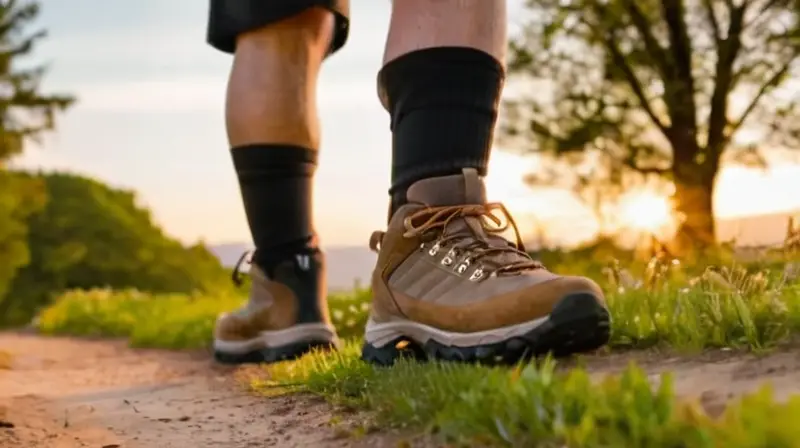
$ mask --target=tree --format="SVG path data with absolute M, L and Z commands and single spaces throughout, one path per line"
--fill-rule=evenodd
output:
M 797 0 L 529 0 L 526 4 L 529 15 L 520 35 L 510 46 L 509 82 L 512 99 L 508 101 L 501 133 L 511 143 L 525 142 L 526 148 L 552 158 L 571 171 L 564 180 L 582 188 L 625 185 L 654 180 L 671 183 L 675 211 L 682 218 L 676 239 L 678 250 L 715 243 L 712 197 L 719 168 L 725 160 L 764 166 L 766 149 L 800 150 L 800 92 L 787 81 L 798 72 L 800 49 Z M 543 83 L 536 96 L 521 94 L 534 83 Z M 759 145 L 749 144 L 742 139 L 746 130 Z M 543 179 L 551 181 L 567 172 L 562 169 Z
M 0 169 L 0 255 L 0 298 L 5 296 L 18 269 L 26 265 L 31 260 L 27 242 L 28 232 L 27 221 L 32 214 L 40 210 L 44 206 L 45 196 L 42 183 L 32 179 L 23 179 Z
M 30 215 L 44 207 L 45 200 L 42 183 L 35 179 L 24 179 L 7 172 L 4 167 L 8 159 L 22 152 L 25 140 L 38 138 L 43 132 L 53 129 L 56 112 L 67 108 L 73 101 L 73 97 L 62 95 L 46 95 L 40 93 L 40 84 L 45 72 L 44 66 L 20 67 L 18 62 L 33 51 L 36 43 L 46 36 L 44 31 L 26 33 L 28 26 L 38 16 L 39 6 L 34 2 L 21 3 L 13 0 L 0 0 L 0 299 L 4 296 L 17 270 L 28 263 L 30 256 L 27 245 L 27 220 Z
M 74 102 L 74 98 L 67 95 L 46 95 L 41 93 L 40 85 L 47 68 L 41 65 L 21 68 L 17 66 L 20 58 L 30 55 L 38 42 L 46 36 L 46 31 L 42 30 L 27 34 L 28 25 L 37 18 L 40 8 L 37 2 L 19 2 L 15 0 L 0 0 L 0 169 L 3 161 L 22 152 L 26 139 L 37 139 L 44 132 L 54 129 L 54 119 L 57 112 L 64 110 Z
M 231 284 L 229 274 L 221 265 L 220 261 L 202 244 L 186 247 L 166 235 L 153 221 L 149 211 L 137 205 L 133 192 L 111 188 L 93 179 L 65 173 L 35 174 L 13 173 L 21 181 L 38 181 L 44 185 L 48 199 L 47 205 L 40 211 L 29 216 L 27 242 L 30 252 L 30 263 L 18 271 L 8 294 L 0 298 L 0 314 L 7 324 L 23 323 L 31 318 L 37 309 L 48 304 L 53 296 L 68 289 L 88 289 L 100 287 L 121 288 L 134 288 L 149 292 L 205 292 L 218 290 Z

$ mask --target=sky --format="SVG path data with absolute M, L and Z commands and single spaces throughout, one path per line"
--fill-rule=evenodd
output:
M 50 33 L 35 54 L 51 68 L 43 90 L 76 94 L 79 102 L 59 120 L 58 130 L 16 162 L 23 167 L 68 170 L 96 177 L 114 186 L 136 190 L 143 205 L 150 207 L 157 222 L 180 241 L 239 242 L 250 240 L 225 135 L 223 115 L 224 96 L 231 57 L 212 49 L 205 42 L 207 0 L 139 0 L 133 3 L 102 0 L 43 0 L 40 24 Z M 346 48 L 325 63 L 320 84 L 320 109 L 323 122 L 323 139 L 316 185 L 315 210 L 317 228 L 325 245 L 364 245 L 371 231 L 384 227 L 390 164 L 389 118 L 376 98 L 375 76 L 380 67 L 389 18 L 390 1 L 352 0 L 351 38 Z M 535 160 L 495 150 L 487 183 L 491 198 L 506 201 L 510 209 L 521 217 L 523 227 L 554 220 L 575 222 L 588 215 L 564 192 L 533 191 L 521 182 L 525 172 L 535 168 Z M 721 217 L 800 209 L 800 166 L 784 166 L 768 174 L 734 168 L 722 174 L 715 208 Z M 511 18 L 521 6 L 521 0 L 510 1 Z

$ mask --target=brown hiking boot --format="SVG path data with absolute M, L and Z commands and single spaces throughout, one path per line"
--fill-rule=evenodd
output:
M 324 275 L 323 255 L 317 250 L 306 252 L 278 264 L 268 272 L 251 262 L 250 273 L 252 285 L 249 299 L 246 305 L 239 310 L 221 315 L 217 320 L 214 335 L 214 356 L 218 362 L 230 364 L 273 362 L 296 358 L 316 348 L 335 348 L 339 343 L 330 320 L 326 301 Z M 234 281 L 239 283 L 238 275 L 239 269 L 247 254 L 244 255 L 234 271 Z
M 506 364 L 548 352 L 563 355 L 593 350 L 608 342 L 610 319 L 601 289 L 591 280 L 581 277 L 558 276 L 548 271 L 524 251 L 515 223 L 500 203 L 486 203 L 484 183 L 475 169 L 465 169 L 464 174 L 423 180 L 412 185 L 407 194 L 409 203 L 398 210 L 392 218 L 386 232 L 374 232 L 370 242 L 370 247 L 380 255 L 372 279 L 374 298 L 366 332 L 362 357 L 365 361 L 387 365 L 406 353 L 422 358 Z M 516 232 L 517 242 L 513 244 L 499 236 L 510 226 Z

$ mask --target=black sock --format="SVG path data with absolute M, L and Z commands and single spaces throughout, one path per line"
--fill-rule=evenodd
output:
M 441 47 L 416 51 L 400 57 L 386 65 L 379 74 L 379 83 L 386 95 L 393 134 L 392 185 L 390 191 L 392 199 L 392 212 L 406 202 L 406 191 L 411 184 L 421 179 L 462 173 L 462 168 L 476 168 L 481 175 L 485 175 L 489 158 L 500 96 L 504 80 L 504 70 L 501 63 L 490 55 L 476 49 L 457 47 Z
M 299 253 L 306 253 L 314 250 L 315 236 L 312 220 L 312 179 L 316 167 L 317 151 L 289 145 L 266 145 L 250 145 L 233 148 L 231 152 L 241 189 L 245 209 L 256 250 L 252 260 L 264 269 L 269 269 L 276 264 Z

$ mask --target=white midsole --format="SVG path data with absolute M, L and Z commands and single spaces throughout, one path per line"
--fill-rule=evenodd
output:
M 301 341 L 325 341 L 333 343 L 337 343 L 337 339 L 335 331 L 330 325 L 323 323 L 313 323 L 309 324 L 299 324 L 283 330 L 273 331 L 264 331 L 260 333 L 258 337 L 252 339 L 239 341 L 228 341 L 215 338 L 213 342 L 213 346 L 216 351 L 234 354 L 243 354 L 267 348 L 283 346 Z
M 523 335 L 535 329 L 547 321 L 549 317 L 545 316 L 537 319 L 519 324 L 479 332 L 467 333 L 448 332 L 423 324 L 405 320 L 382 323 L 376 323 L 371 319 L 367 322 L 365 340 L 372 345 L 378 348 L 385 346 L 400 338 L 409 338 L 422 345 L 432 339 L 442 344 L 450 346 L 467 347 L 489 344 L 500 342 Z

